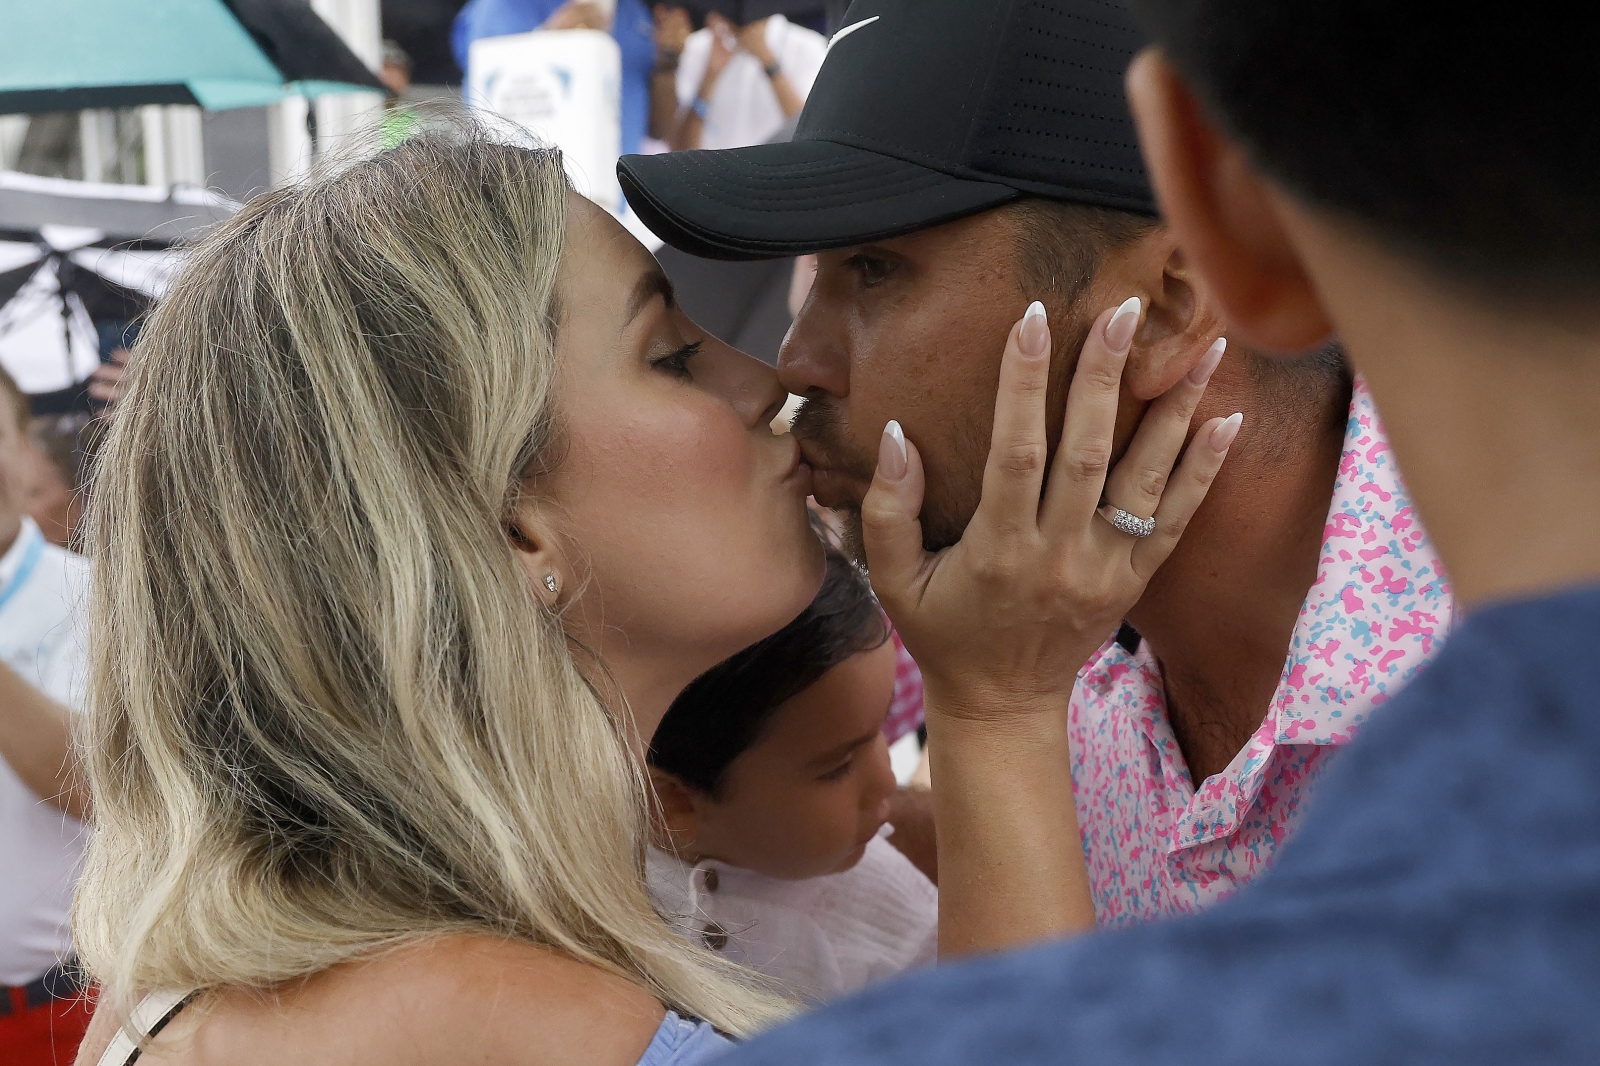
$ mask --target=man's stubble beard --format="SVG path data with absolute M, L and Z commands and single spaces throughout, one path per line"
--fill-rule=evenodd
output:
M 792 431 L 801 437 L 815 442 L 837 470 L 860 482 L 871 483 L 876 467 L 876 455 L 868 457 L 848 439 L 846 425 L 831 398 L 806 399 L 795 420 Z M 966 499 L 952 505 L 947 492 L 936 492 L 931 480 L 926 489 L 921 517 L 924 550 L 937 552 L 958 543 L 977 506 L 981 491 L 982 456 Z M 832 509 L 842 518 L 841 547 L 852 559 L 865 568 L 868 564 L 859 505 L 845 504 Z

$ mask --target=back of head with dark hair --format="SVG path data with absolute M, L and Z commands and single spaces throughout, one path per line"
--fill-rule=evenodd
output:
M 649 764 L 678 778 L 683 784 L 709 795 L 717 795 L 728 766 L 759 739 L 779 706 L 817 682 L 829 670 L 857 654 L 880 647 L 889 637 L 889 629 L 864 574 L 841 553 L 828 547 L 825 582 L 810 606 L 787 627 L 729 658 L 699 677 L 676 699 L 656 731 L 648 753 Z
M 1218 119 L 1246 144 L 1262 167 L 1306 199 L 1366 222 L 1382 237 L 1439 273 L 1520 298 L 1535 288 L 1583 297 L 1600 288 L 1600 137 L 1595 136 L 1594 101 L 1600 99 L 1599 8 L 1576 4 L 1535 4 L 1532 9 L 1367 0 L 1133 0 L 1134 8 Z

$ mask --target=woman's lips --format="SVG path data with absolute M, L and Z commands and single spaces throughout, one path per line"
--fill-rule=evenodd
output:
M 810 441 L 800 440 L 800 453 L 814 471 L 812 495 L 821 506 L 831 508 L 842 507 L 853 508 L 859 506 L 859 495 L 852 477 L 834 468 Z
M 783 483 L 796 485 L 802 491 L 802 495 L 811 495 L 813 490 L 813 468 L 807 461 L 800 446 L 795 441 L 788 468 L 783 477 Z M 791 443 L 795 439 L 790 437 Z
M 859 505 L 851 479 L 837 471 L 827 470 L 816 470 L 813 479 L 813 495 L 819 505 L 829 508 L 856 509 Z

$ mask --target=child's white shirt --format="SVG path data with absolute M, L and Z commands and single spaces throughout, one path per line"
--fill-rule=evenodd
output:
M 653 847 L 646 858 L 649 890 L 659 910 L 687 940 L 715 949 L 728 958 L 776 979 L 795 997 L 815 1004 L 934 960 L 937 952 L 937 888 L 886 839 L 888 827 L 868 844 L 860 862 L 847 872 L 802 880 L 782 880 L 710 859 L 692 865 Z

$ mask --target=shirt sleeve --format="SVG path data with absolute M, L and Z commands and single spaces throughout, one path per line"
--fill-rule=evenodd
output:
M 708 67 L 711 42 L 711 30 L 701 29 L 690 34 L 684 45 L 676 75 L 676 91 L 680 110 L 689 107 L 695 99 Z
M 75 712 L 83 710 L 87 686 L 87 636 L 86 617 L 89 575 L 88 567 L 69 564 L 66 569 L 68 612 L 62 623 L 45 635 L 40 645 L 37 684 L 44 693 Z
M 897 632 L 891 628 L 891 639 L 896 649 L 896 669 L 892 701 L 883 729 L 887 742 L 892 744 L 908 734 L 916 731 L 923 723 L 925 714 L 924 701 L 924 685 L 920 669 L 902 643 Z
M 778 55 L 783 72 L 802 99 L 807 98 L 827 53 L 826 39 L 814 31 L 802 26 L 786 23 L 783 28 L 783 39 L 774 52 Z

